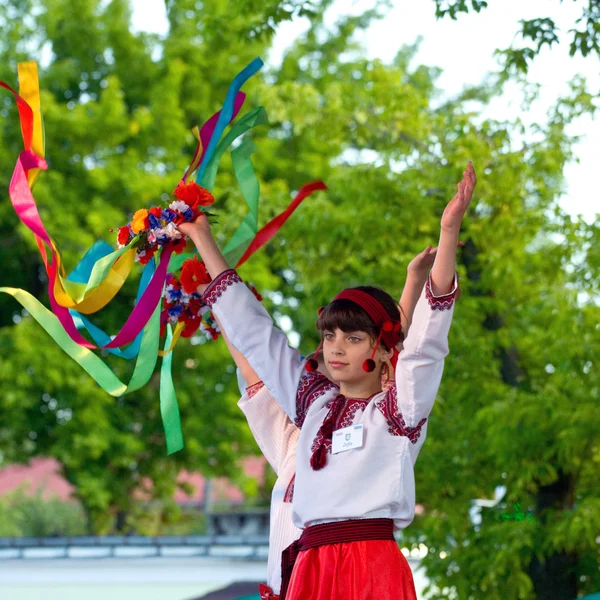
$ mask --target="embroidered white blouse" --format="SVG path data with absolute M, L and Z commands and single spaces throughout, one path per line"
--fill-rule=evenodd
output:
M 276 473 L 277 477 L 271 496 L 269 545 L 267 572 L 267 584 L 275 594 L 279 594 L 281 585 L 281 553 L 300 536 L 301 532 L 292 522 L 292 502 L 296 461 L 296 449 L 300 431 L 275 401 L 267 388 L 261 383 L 248 387 L 238 404 L 247 419 L 253 435 L 261 451 Z
M 320 523 L 353 519 L 390 518 L 399 530 L 413 521 L 415 504 L 414 465 L 426 435 L 427 421 L 440 385 L 445 357 L 448 353 L 448 338 L 457 286 L 447 295 L 434 297 L 429 280 L 416 306 L 410 330 L 398 359 L 394 385 L 368 399 L 353 399 L 340 396 L 338 387 L 318 372 L 308 373 L 299 351 L 289 346 L 287 338 L 274 324 L 269 315 L 233 269 L 218 275 L 205 292 L 204 300 L 212 309 L 227 333 L 232 344 L 241 352 L 287 414 L 301 430 L 297 448 L 295 489 L 292 507 L 294 524 L 301 529 Z M 344 406 L 336 423 L 335 429 L 355 424 L 363 424 L 363 446 L 333 455 L 329 447 L 325 468 L 313 470 L 310 464 L 311 455 L 322 441 L 318 436 L 321 425 L 334 402 L 343 402 Z

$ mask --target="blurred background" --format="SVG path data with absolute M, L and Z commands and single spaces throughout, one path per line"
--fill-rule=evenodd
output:
M 499 600 L 530 599 L 574 600 L 600 591 L 600 333 L 599 124 L 594 118 L 600 86 L 600 2 L 596 0 L 355 0 L 0 0 L 0 78 L 15 87 L 18 61 L 38 60 L 49 167 L 35 187 L 41 215 L 71 270 L 96 239 L 116 242 L 111 231 L 126 223 L 134 210 L 154 204 L 177 184 L 196 146 L 191 129 L 220 108 L 232 77 L 257 55 L 267 66 L 245 86 L 247 107 L 265 106 L 270 124 L 251 132 L 258 148 L 253 161 L 261 184 L 260 226 L 285 208 L 293 192 L 309 180 L 324 179 L 330 190 L 307 199 L 276 238 L 241 268 L 241 276 L 255 284 L 290 341 L 307 353 L 316 347 L 315 311 L 343 287 L 371 283 L 399 298 L 410 259 L 438 237 L 440 215 L 468 160 L 473 160 L 479 179 L 474 205 L 464 223 L 459 261 L 462 295 L 455 312 L 445 375 L 417 470 L 418 516 L 399 541 L 416 574 L 420 597 Z M 274 475 L 260 455 L 239 409 L 235 370 L 224 345 L 198 335 L 177 345 L 174 372 L 186 449 L 167 458 L 158 402 L 158 377 L 141 391 L 116 399 L 102 392 L 9 296 L 0 298 L 0 599 L 7 600 L 95 598 L 165 600 L 248 597 L 265 577 L 268 506 Z M 18 221 L 5 191 L 0 206 L 0 285 L 24 288 L 47 304 L 45 272 L 32 236 Z M 218 240 L 227 239 L 244 216 L 244 207 L 228 156 L 223 161 L 215 187 Z M 7 93 L 0 101 L 0 188 L 6 191 L 21 142 L 15 103 Z M 132 305 L 138 281 L 134 279 L 95 321 L 109 331 L 118 330 Z M 130 378 L 131 367 L 111 357 L 104 358 L 123 380 Z

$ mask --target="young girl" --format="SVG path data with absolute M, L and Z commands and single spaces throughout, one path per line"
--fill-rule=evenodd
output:
M 284 550 L 301 535 L 301 531 L 292 523 L 292 504 L 296 463 L 296 448 L 300 431 L 278 404 L 244 357 L 230 343 L 223 327 L 219 324 L 224 339 L 238 369 L 240 388 L 243 393 L 238 405 L 246 417 L 252 433 L 261 451 L 278 476 L 272 491 L 270 510 L 270 530 L 267 572 L 267 585 L 261 585 L 259 590 L 260 600 L 278 600 L 281 586 L 281 557 Z M 428 247 L 409 262 L 406 281 L 399 304 L 402 317 L 402 329 L 405 336 L 409 328 L 417 301 L 426 283 L 428 271 L 433 263 L 437 249 Z M 331 378 L 326 366 L 322 362 L 318 368 L 322 374 Z M 207 285 L 200 285 L 197 292 L 203 294 Z
M 282 563 L 283 579 L 281 597 L 291 600 L 380 598 L 416 599 L 410 567 L 394 541 L 393 530 L 408 527 L 414 516 L 415 496 L 413 466 L 441 380 L 456 291 L 456 250 L 461 223 L 470 202 L 477 178 L 470 162 L 456 193 L 442 215 L 440 240 L 436 258 L 423 294 L 418 301 L 410 332 L 398 357 L 396 347 L 400 341 L 400 315 L 395 301 L 379 289 L 367 287 L 344 290 L 321 311 L 316 325 L 321 332 L 324 359 L 338 386 L 317 371 L 316 361 L 303 361 L 298 351 L 288 346 L 286 336 L 275 327 L 269 315 L 223 258 L 212 237 L 207 219 L 203 217 L 181 230 L 193 239 L 213 280 L 203 297 L 225 328 L 233 345 L 241 352 L 293 422 L 301 429 L 296 456 L 296 479 L 292 509 L 294 523 L 303 530 L 302 536 L 286 550 Z M 396 362 L 395 381 L 386 392 L 381 391 L 381 371 L 389 361 Z

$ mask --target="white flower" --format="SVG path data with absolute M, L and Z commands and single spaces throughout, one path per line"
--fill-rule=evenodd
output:
M 176 240 L 182 238 L 182 235 L 177 228 L 175 224 L 171 222 L 167 224 L 167 225 L 163 230 L 164 235 L 170 240 Z
M 188 206 L 185 202 L 180 200 L 175 200 L 177 201 L 174 201 L 169 204 L 169 208 L 174 211 L 176 211 L 180 213 L 184 213 L 189 210 Z
M 181 302 L 184 304 L 188 304 L 190 301 L 192 296 L 186 292 L 182 289 L 181 292 Z

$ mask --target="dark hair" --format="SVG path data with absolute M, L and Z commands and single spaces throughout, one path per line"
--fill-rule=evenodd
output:
M 343 299 L 333 301 L 325 307 L 319 316 L 316 326 L 321 333 L 338 329 L 347 333 L 354 331 L 364 331 L 375 341 L 379 334 L 379 330 L 371 318 L 365 310 L 352 301 Z M 372 296 L 381 304 L 393 321 L 400 321 L 400 313 L 397 303 L 388 293 L 379 288 L 371 286 L 359 286 L 351 289 L 359 290 Z M 385 344 L 382 339 L 382 345 L 389 350 Z

